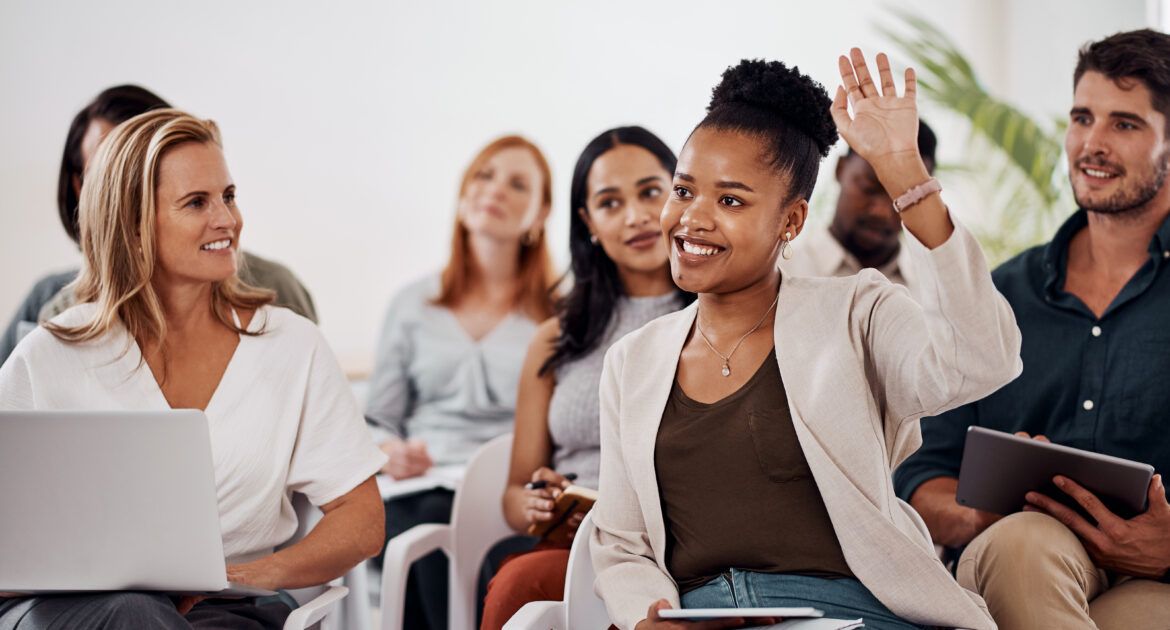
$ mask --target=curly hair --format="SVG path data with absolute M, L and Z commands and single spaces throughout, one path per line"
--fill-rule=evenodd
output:
M 825 157 L 838 138 L 837 130 L 830 113 L 831 100 L 822 85 L 800 72 L 797 67 L 790 68 L 780 61 L 745 60 L 725 71 L 719 84 L 714 88 L 706 117 L 698 126 L 742 133 L 762 139 L 768 148 L 771 165 L 791 178 L 788 202 L 798 197 L 808 200 L 815 186 L 820 160 Z

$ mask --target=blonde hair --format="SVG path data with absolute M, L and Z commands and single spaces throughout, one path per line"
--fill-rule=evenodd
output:
M 540 229 L 535 237 L 526 238 L 521 245 L 518 275 L 519 285 L 514 306 L 536 321 L 542 321 L 552 316 L 554 297 L 552 291 L 556 281 L 556 275 L 547 248 L 544 229 Z M 440 292 L 432 303 L 454 309 L 469 290 L 473 277 L 468 230 L 457 216 L 455 223 L 449 262 L 442 273 Z M 540 195 L 541 206 L 546 212 L 551 209 L 552 199 L 551 170 L 546 159 L 536 145 L 521 136 L 511 135 L 499 138 L 482 149 L 465 171 L 460 186 L 459 196 L 461 200 L 475 176 L 496 153 L 506 149 L 521 148 L 531 153 L 542 176 Z
M 72 327 L 49 323 L 45 327 L 58 338 L 70 342 L 82 342 L 101 337 L 121 321 L 133 339 L 155 341 L 165 353 L 166 319 L 161 300 L 151 282 L 157 267 L 157 190 L 160 161 L 166 152 L 185 142 L 212 143 L 222 148 L 218 127 L 211 120 L 202 120 L 175 109 L 160 109 L 141 114 L 117 126 L 105 137 L 91 162 L 80 193 L 79 208 L 80 243 L 84 262 L 78 280 L 72 285 L 77 303 L 96 303 L 97 311 L 89 321 Z M 226 308 L 255 309 L 274 301 L 274 292 L 246 285 L 235 275 L 213 285 L 210 307 L 219 321 L 238 334 L 254 335 L 235 323 Z

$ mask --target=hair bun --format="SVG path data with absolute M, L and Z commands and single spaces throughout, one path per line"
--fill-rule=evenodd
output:
M 831 100 L 822 85 L 799 71 L 797 67 L 790 68 L 780 61 L 750 60 L 746 59 L 725 71 L 720 82 L 713 90 L 707 113 L 728 106 L 745 105 L 765 110 L 777 116 L 812 139 L 822 157 L 826 156 L 839 137 L 830 112 Z

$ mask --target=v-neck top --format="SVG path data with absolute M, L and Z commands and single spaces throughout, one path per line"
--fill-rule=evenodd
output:
M 654 460 L 666 531 L 666 565 L 684 593 L 733 568 L 766 573 L 788 573 L 832 578 L 853 576 L 843 554 L 819 488 L 796 435 L 775 353 L 770 352 L 752 377 L 735 392 L 713 403 L 701 403 L 687 396 L 676 378 L 664 409 L 655 442 Z
M 370 439 L 356 401 L 334 355 L 315 325 L 285 308 L 265 306 L 256 311 L 247 329 L 257 336 L 243 335 L 206 409 L 225 556 L 229 562 L 241 562 L 267 555 L 292 536 L 298 526 L 290 494 L 303 492 L 314 505 L 322 505 L 340 497 L 380 470 L 386 458 Z M 158 411 L 171 409 L 135 341 L 119 323 L 99 339 L 81 343 L 66 343 L 40 327 L 27 336 L 0 369 L 0 410 L 123 410 Z M 97 307 L 93 304 L 81 304 L 66 311 L 51 321 L 73 326 L 91 319 Z
M 475 340 L 465 330 L 450 309 L 432 303 L 440 288 L 438 275 L 431 275 L 404 288 L 391 300 L 378 343 L 375 368 L 370 380 L 366 416 L 377 442 L 394 436 L 425 441 L 430 456 L 437 465 L 464 464 L 483 443 L 512 430 L 520 372 L 537 323 L 517 312 L 510 313 L 482 338 Z

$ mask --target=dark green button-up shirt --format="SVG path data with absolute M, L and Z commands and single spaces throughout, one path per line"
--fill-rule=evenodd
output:
M 937 476 L 958 477 L 967 427 L 975 425 L 1008 432 L 1022 431 L 1048 436 L 1053 442 L 1151 464 L 1158 472 L 1170 472 L 1170 217 L 1163 223 L 1149 244 L 1149 260 L 1136 272 L 1099 319 L 1075 296 L 1063 291 L 1069 243 L 1074 235 L 1088 224 L 1085 210 L 1071 215 L 1049 244 L 1026 251 L 994 270 L 992 279 L 1013 308 L 1022 336 L 1023 372 L 1017 379 L 990 396 L 937 417 L 922 419 L 923 446 L 894 473 L 896 493 L 907 502 L 920 484 Z

